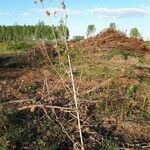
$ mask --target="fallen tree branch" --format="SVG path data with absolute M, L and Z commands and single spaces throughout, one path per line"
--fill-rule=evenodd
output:
M 25 106 L 17 109 L 19 110 L 30 109 L 34 108 L 34 109 L 38 107 L 39 108 L 48 108 L 55 109 L 66 110 L 70 112 L 75 112 L 75 108 L 73 109 L 74 108 L 64 107 L 56 106 L 48 105 L 44 106 L 46 105 L 28 105 L 30 106 Z

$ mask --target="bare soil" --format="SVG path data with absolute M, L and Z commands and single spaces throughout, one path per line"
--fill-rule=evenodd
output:
M 75 78 L 75 82 L 77 87 L 77 94 L 79 101 L 83 137 L 86 149 L 110 149 L 115 145 L 119 149 L 141 149 L 148 150 L 150 147 L 150 118 L 149 114 L 150 108 L 150 88 L 149 84 L 150 74 L 149 49 L 144 45 L 144 41 L 140 39 L 130 38 L 127 37 L 121 32 L 109 29 L 96 36 L 88 39 L 79 43 L 70 43 L 74 46 L 69 45 L 74 49 L 76 44 L 80 45 L 84 50 L 89 51 L 87 55 L 74 55 L 74 50 L 72 53 Z M 73 138 L 75 143 L 79 143 L 79 138 L 77 122 L 74 112 L 62 111 L 59 107 L 71 108 L 70 111 L 74 108 L 74 103 L 72 100 L 71 83 L 67 74 L 60 76 L 53 70 L 51 65 L 47 63 L 47 55 L 53 62 L 53 59 L 58 60 L 58 53 L 54 50 L 53 52 L 53 46 L 46 45 L 43 49 L 43 45 L 39 45 L 35 49 L 26 55 L 12 55 L 0 56 L 0 99 L 2 108 L 6 111 L 17 110 L 17 115 L 16 122 L 11 122 L 13 117 L 9 118 L 7 115 L 2 117 L 1 122 L 0 129 L 2 133 L 0 139 L 0 144 L 6 145 L 11 149 L 17 149 L 19 144 L 19 149 L 33 149 L 38 145 L 36 139 L 39 138 L 47 143 L 52 143 L 53 146 L 56 139 L 55 143 L 57 146 L 53 149 L 62 150 L 63 147 L 68 150 L 75 146 L 68 138 L 66 132 Z M 97 52 L 97 50 L 104 49 L 109 50 L 114 48 L 124 49 L 129 52 L 134 50 L 140 53 L 145 60 L 140 64 L 137 56 L 131 56 L 126 60 L 116 53 L 112 58 L 108 58 L 108 52 L 106 51 Z M 26 130 L 22 134 L 22 136 L 31 140 L 26 143 L 26 141 L 21 139 L 18 134 L 8 136 L 12 132 L 9 130 L 20 128 L 23 130 L 22 127 Z M 54 121 L 52 125 L 46 123 L 46 115 L 40 106 L 43 105 Z M 55 106 L 58 118 L 56 119 L 47 106 Z M 17 57 L 27 63 L 18 62 L 11 66 L 12 60 L 16 60 Z M 41 59 L 41 55 L 45 62 L 39 63 L 36 62 L 37 58 Z M 32 124 L 34 125 L 33 138 L 30 136 Z M 63 124 L 66 131 L 62 130 L 60 122 Z M 18 118 L 18 114 L 23 113 L 22 118 Z M 61 70 L 56 63 L 57 70 Z M 48 149 L 45 145 L 43 149 Z M 27 65 L 29 64 L 33 64 L 34 61 L 34 65 Z M 26 109 L 21 110 L 26 106 Z M 110 140 L 112 145 L 109 145 Z M 43 58 L 42 54 L 45 54 Z M 28 135 L 25 134 L 27 131 Z

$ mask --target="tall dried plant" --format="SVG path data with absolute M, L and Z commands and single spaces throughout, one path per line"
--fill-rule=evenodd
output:
M 63 26 L 63 32 L 59 31 L 59 30 L 57 27 L 58 32 L 62 38 L 63 42 L 65 46 L 65 49 L 67 53 L 68 64 L 69 74 L 70 80 L 71 78 L 72 90 L 73 96 L 75 107 L 76 116 L 78 124 L 78 127 L 80 139 L 81 150 L 84 150 L 84 145 L 82 133 L 82 129 L 81 125 L 80 116 L 78 100 L 76 90 L 75 82 L 73 72 L 71 60 L 70 56 L 69 49 L 67 42 L 67 35 L 66 31 L 67 21 L 68 15 L 67 14 L 65 1 L 63 0 L 60 1 L 60 5 L 58 10 L 53 12 L 52 12 L 49 10 L 45 9 L 44 2 L 44 0 L 37 0 L 39 1 L 35 1 L 35 3 L 40 2 L 44 11 L 45 11 L 45 14 L 49 17 L 53 16 L 59 19 L 59 24 Z M 59 61 L 61 58 L 59 50 L 58 42 L 55 33 L 55 28 L 53 25 L 53 32 L 55 40 L 56 48 L 57 46 L 59 57 Z M 58 118 L 55 112 L 55 108 L 53 106 L 53 113 L 55 113 L 58 121 Z M 64 131 L 65 130 L 63 126 L 64 125 L 60 123 L 62 122 L 59 122 Z M 67 132 L 66 131 L 67 136 L 71 139 Z M 62 12 L 61 13 L 61 15 L 60 15 L 58 11 Z M 47 115 L 45 108 L 44 111 Z M 48 91 L 49 93 L 49 89 L 47 89 Z M 52 0 L 51 1 L 52 3 Z M 47 86 L 48 88 L 48 85 Z

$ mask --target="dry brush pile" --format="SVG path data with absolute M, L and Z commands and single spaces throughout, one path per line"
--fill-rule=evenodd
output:
M 127 37 L 126 34 L 118 30 L 111 28 L 109 28 L 101 32 L 95 36 L 79 42 L 69 42 L 71 43 L 73 47 L 78 47 L 80 44 L 80 49 L 81 47 L 87 51 L 92 51 L 107 50 L 115 48 L 124 50 L 133 51 L 150 52 L 150 48 L 146 45 L 142 39 L 140 39 L 132 37 Z

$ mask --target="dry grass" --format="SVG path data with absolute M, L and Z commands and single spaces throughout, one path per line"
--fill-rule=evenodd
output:
M 143 143 L 146 148 L 149 142 L 150 121 L 149 123 L 150 106 L 149 99 L 150 95 L 149 73 L 149 69 L 147 69 L 149 55 L 147 54 L 143 56 L 145 61 L 141 64 L 138 60 L 139 57 L 132 55 L 125 61 L 118 53 L 112 56 L 112 58 L 108 57 L 111 52 L 101 52 L 88 55 L 83 55 L 83 52 L 78 51 L 76 52 L 72 51 L 71 55 L 73 64 L 73 70 L 75 77 L 75 81 L 77 89 L 77 95 L 79 99 L 81 120 L 83 132 L 83 141 L 84 139 L 86 149 L 95 149 L 98 147 L 102 147 L 102 142 L 104 147 L 108 147 L 109 144 L 113 145 L 115 143 L 114 147 L 118 146 L 123 147 L 141 147 Z M 15 108 L 23 109 L 27 109 L 30 115 L 34 114 L 37 118 L 37 113 L 42 110 L 46 111 L 49 116 L 54 119 L 51 110 L 55 109 L 56 113 L 58 117 L 54 126 L 58 125 L 61 121 L 64 129 L 60 139 L 65 139 L 59 143 L 63 143 L 69 137 L 65 135 L 67 132 L 75 144 L 78 148 L 78 129 L 74 109 L 74 105 L 72 102 L 72 97 L 71 82 L 70 82 L 66 71 L 59 67 L 60 66 L 56 62 L 55 66 L 58 71 L 63 76 L 61 77 L 47 65 L 33 69 L 27 67 L 23 69 L 11 68 L 1 68 L 0 81 L 0 90 L 2 94 L 0 96 L 2 107 L 9 111 Z M 1 143 L 7 143 L 8 138 L 3 138 L 7 130 L 8 135 L 11 133 L 8 126 L 6 126 L 8 117 L 4 112 L 2 122 L 6 122 L 1 127 L 1 129 L 6 128 L 1 137 Z M 67 66 L 66 54 L 63 52 L 62 59 Z M 48 137 L 42 129 L 44 136 Z M 67 142 L 67 143 L 71 148 L 71 144 Z M 50 89 L 47 93 L 47 88 Z M 5 144 L 11 146 L 10 144 Z

